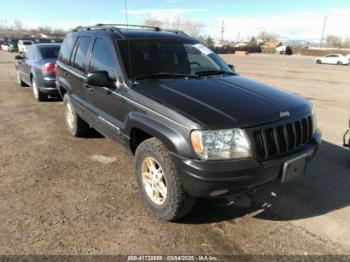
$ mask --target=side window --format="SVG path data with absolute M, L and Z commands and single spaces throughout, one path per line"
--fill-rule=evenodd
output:
M 87 60 L 87 56 L 90 43 L 91 39 L 91 37 L 81 37 L 79 43 L 79 45 L 75 54 L 74 63 L 73 61 L 73 66 L 77 69 L 81 71 L 86 71 L 84 70 Z
M 97 38 L 94 44 L 94 45 L 91 56 L 90 66 L 89 70 L 90 72 L 97 71 L 107 71 L 109 76 L 111 80 L 116 80 L 116 67 L 115 62 L 113 58 L 113 52 L 115 52 L 103 39 Z
M 28 47 L 27 51 L 25 55 L 25 57 L 29 60 L 33 60 L 34 58 L 34 48 L 32 47 Z
M 61 47 L 59 56 L 59 60 L 64 63 L 69 63 L 70 58 L 72 50 L 77 38 L 76 36 L 70 35 L 71 36 L 67 36 L 64 40 Z

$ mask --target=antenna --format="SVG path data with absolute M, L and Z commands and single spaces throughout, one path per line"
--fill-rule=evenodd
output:
M 124 0 L 125 14 L 126 23 L 128 26 L 128 15 L 127 4 L 127 0 Z
M 324 21 L 323 27 L 322 34 L 320 42 L 320 48 L 322 48 L 322 45 L 325 31 L 327 20 L 327 16 L 325 16 Z
M 131 62 L 132 62 L 131 58 L 130 45 L 130 40 L 127 40 L 128 52 L 128 58 L 129 66 L 128 71 L 129 69 L 128 76 L 131 77 L 132 67 Z M 129 28 L 128 17 L 127 0 L 124 0 L 125 13 L 125 17 L 127 26 L 127 28 Z
M 223 19 L 221 30 L 221 41 L 223 45 L 224 37 L 224 21 Z

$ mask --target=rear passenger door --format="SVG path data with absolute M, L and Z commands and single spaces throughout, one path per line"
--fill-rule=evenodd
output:
M 87 96 L 86 93 L 88 91 L 86 87 L 86 80 L 87 68 L 89 59 L 89 55 L 88 57 L 92 37 L 88 36 L 81 36 L 76 43 L 72 54 L 70 63 L 73 72 L 67 74 L 70 79 L 72 91 L 72 96 L 76 101 L 82 105 L 86 103 Z
M 326 55 L 327 63 L 332 64 L 336 64 L 338 60 L 337 56 L 335 55 L 328 55 L 327 57 Z
M 119 91 L 115 86 L 115 88 L 100 86 L 89 86 L 93 91 L 90 95 L 90 103 L 94 106 L 94 110 L 97 115 L 96 116 L 100 121 L 97 122 L 109 133 L 113 130 L 111 135 L 114 136 L 119 133 L 119 130 L 124 127 L 124 113 L 123 106 L 124 100 L 121 93 L 122 87 Z M 102 71 L 106 71 L 111 81 L 117 81 L 118 77 L 118 68 L 120 68 L 117 61 L 115 48 L 111 39 L 107 38 L 98 38 L 95 39 L 91 54 L 89 69 L 89 72 Z
M 30 78 L 31 64 L 33 61 L 35 57 L 35 50 L 34 46 L 30 46 L 26 52 L 24 53 L 25 55 L 25 57 L 21 64 L 22 78 L 26 83 L 30 83 L 31 79 Z

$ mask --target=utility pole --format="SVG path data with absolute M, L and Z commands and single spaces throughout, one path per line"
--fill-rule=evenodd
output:
M 325 30 L 327 21 L 327 16 L 325 16 L 324 21 L 323 27 L 322 34 L 320 42 L 320 48 L 322 48 L 322 45 L 324 37 Z
M 221 42 L 223 45 L 224 39 L 224 21 L 223 19 L 221 30 Z

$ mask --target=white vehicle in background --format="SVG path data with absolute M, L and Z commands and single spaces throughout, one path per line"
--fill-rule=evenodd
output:
M 350 54 L 349 54 L 345 56 L 347 57 L 345 58 L 348 58 L 350 64 Z
M 315 59 L 315 63 L 320 64 L 331 64 L 344 65 L 348 65 L 349 63 L 349 58 L 348 58 L 341 54 L 330 54 L 323 57 L 318 57 Z
M 5 44 L 1 44 L 0 49 L 0 50 L 4 51 L 8 51 L 9 47 L 8 45 L 4 43 Z
M 31 40 L 19 40 L 18 43 L 18 51 L 21 53 L 25 53 L 27 50 L 28 46 L 35 44 L 35 42 Z

